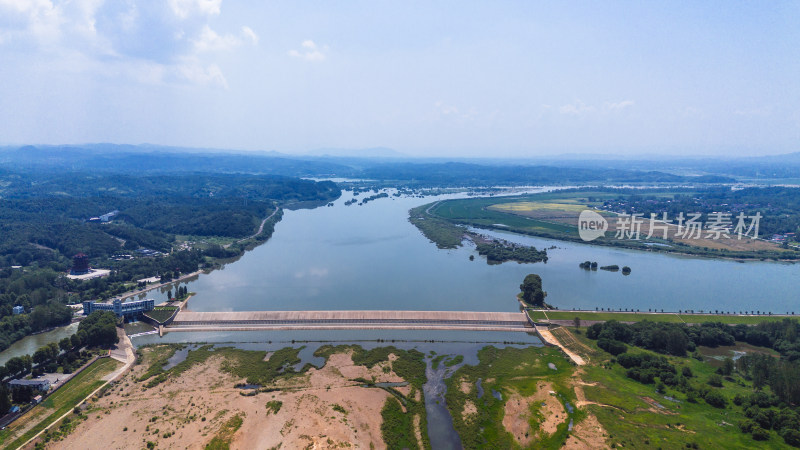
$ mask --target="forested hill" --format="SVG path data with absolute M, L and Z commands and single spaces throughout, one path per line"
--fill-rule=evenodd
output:
M 142 176 L 120 175 L 94 175 L 85 173 L 49 174 L 1 173 L 0 204 L 0 266 L 27 265 L 33 262 L 64 261 L 78 252 L 88 253 L 92 258 L 106 257 L 122 251 L 129 252 L 141 247 L 168 252 L 176 240 L 174 235 L 207 236 L 243 238 L 254 233 L 262 220 L 279 206 L 302 202 L 326 202 L 337 198 L 342 193 L 334 183 L 265 175 L 213 174 L 171 174 Z M 118 211 L 111 224 L 87 221 L 112 211 Z
M 294 158 L 277 154 L 253 153 L 248 154 L 167 147 L 101 144 L 83 145 L 84 146 L 11 147 L 0 150 L 0 166 L 18 171 L 59 173 L 64 170 L 75 171 L 91 171 L 95 173 L 184 173 L 191 172 L 214 173 L 243 173 L 277 175 L 300 177 L 353 176 L 357 172 L 350 166 L 323 159 Z
M 12 172 L 0 173 L 3 184 L 0 188 L 1 198 L 62 197 L 76 198 L 99 197 L 168 197 L 173 196 L 199 198 L 228 198 L 267 199 L 285 202 L 294 201 L 322 200 L 339 197 L 340 191 L 334 183 L 326 181 L 318 182 L 285 176 L 206 173 L 171 173 L 154 175 L 150 171 L 140 176 L 124 174 L 96 174 L 89 172 L 62 172 L 57 174 L 33 172 Z

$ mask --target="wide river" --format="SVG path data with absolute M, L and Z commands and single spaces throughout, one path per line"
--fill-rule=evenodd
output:
M 525 275 L 535 273 L 541 275 L 548 303 L 563 309 L 625 308 L 676 311 L 680 309 L 740 311 L 760 310 L 781 313 L 797 310 L 800 265 L 775 262 L 740 262 L 689 257 L 564 242 L 496 232 L 490 234 L 542 248 L 559 247 L 548 251 L 548 263 L 489 265 L 470 245 L 454 250 L 440 250 L 407 221 L 408 209 L 438 198 L 382 198 L 361 206 L 344 204 L 353 194 L 346 192 L 333 206 L 285 212 L 271 239 L 223 268 L 201 276 L 188 284 L 188 289 L 198 294 L 189 301 L 189 309 L 196 311 L 292 310 L 433 310 L 518 311 L 515 296 Z M 596 261 L 601 265 L 631 266 L 632 274 L 626 277 L 619 272 L 585 271 L 577 266 L 584 260 Z M 164 293 L 151 291 L 149 297 L 164 299 Z

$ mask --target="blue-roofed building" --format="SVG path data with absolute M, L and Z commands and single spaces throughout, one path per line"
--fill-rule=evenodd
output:
M 23 314 L 25 311 L 23 306 L 19 305 L 15 306 L 14 306 L 12 310 L 12 314 L 15 315 Z
M 155 300 L 151 299 L 138 300 L 126 302 L 122 302 L 120 299 L 116 299 L 111 303 L 99 303 L 91 301 L 83 301 L 84 315 L 88 315 L 95 311 L 109 311 L 114 312 L 117 316 L 132 317 L 140 315 L 145 312 L 153 310 L 155 306 Z

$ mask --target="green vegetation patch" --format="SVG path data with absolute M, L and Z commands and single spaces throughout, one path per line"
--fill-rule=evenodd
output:
M 243 423 L 243 419 L 241 415 L 237 414 L 228 420 L 221 428 L 215 437 L 205 447 L 206 450 L 227 450 L 230 448 L 230 444 L 233 439 L 234 434 L 236 433 Z
M 382 419 L 381 429 L 382 437 L 389 448 L 418 449 L 419 445 L 416 438 L 413 415 L 409 412 L 404 412 L 402 406 L 398 400 L 393 397 L 389 397 L 386 402 L 381 412 Z
M 179 308 L 175 306 L 159 306 L 148 312 L 144 314 L 157 322 L 162 323 L 166 322 Z
M 340 345 L 336 346 L 327 345 L 319 347 L 313 355 L 326 358 L 333 354 L 350 352 L 354 364 L 372 368 L 381 363 L 389 363 L 393 371 L 411 385 L 409 396 L 404 395 L 397 390 L 390 387 L 382 388 L 392 395 L 387 400 L 382 410 L 383 422 L 381 428 L 384 440 L 389 448 L 419 448 L 414 427 L 415 416 L 419 417 L 422 444 L 426 449 L 430 446 L 427 431 L 427 419 L 424 398 L 419 401 L 415 400 L 416 392 L 422 392 L 422 387 L 426 380 L 426 373 L 425 354 L 414 349 L 404 350 L 391 346 L 366 350 L 357 345 Z M 360 379 L 366 386 L 374 386 L 373 381 Z M 398 357 L 393 361 L 389 360 L 390 353 Z
M 518 448 L 513 437 L 502 425 L 506 400 L 514 393 L 527 397 L 537 393 L 537 382 L 544 381 L 551 383 L 559 402 L 575 404 L 575 396 L 570 386 L 570 378 L 575 370 L 558 349 L 550 347 L 535 347 L 498 349 L 489 345 L 478 352 L 479 364 L 475 366 L 464 365 L 446 380 L 447 390 L 445 397 L 456 430 L 460 436 L 464 448 Z M 580 410 L 574 409 L 552 435 L 539 436 L 533 443 L 538 448 L 559 448 L 565 443 L 568 436 L 568 423 L 570 418 L 576 423 L 584 416 Z M 531 423 L 532 431 L 539 427 L 537 417 L 541 418 L 535 405 L 531 411 Z M 468 401 L 476 406 L 477 412 L 465 417 L 463 413 Z M 484 394 L 479 399 L 476 384 L 480 378 Z M 462 382 L 473 387 L 465 394 L 461 388 Z M 554 364 L 556 371 L 551 369 L 547 364 Z M 501 399 L 495 397 L 494 392 L 500 393 Z
M 153 362 L 148 370 L 138 381 L 150 380 L 145 386 L 149 388 L 155 386 L 171 377 L 176 377 L 197 364 L 203 363 L 209 358 L 216 355 L 224 359 L 221 368 L 232 375 L 246 379 L 249 384 L 267 385 L 281 379 L 286 379 L 305 373 L 311 365 L 306 365 L 298 371 L 293 367 L 301 362 L 297 355 L 301 349 L 288 347 L 275 351 L 268 360 L 264 361 L 267 352 L 259 351 L 249 351 L 228 347 L 216 348 L 212 345 L 205 345 L 197 349 L 189 351 L 185 360 L 177 364 L 169 370 L 164 370 L 163 366 L 176 349 L 165 350 L 157 356 L 153 358 Z
M 280 410 L 283 404 L 283 402 L 278 400 L 274 400 L 266 402 L 267 415 L 272 414 L 277 414 Z
M 452 249 L 460 246 L 464 237 L 465 229 L 440 218 L 435 217 L 426 211 L 436 204 L 428 204 L 414 208 L 409 211 L 409 221 L 417 227 L 423 234 L 427 238 L 434 243 L 441 249 Z
M 317 349 L 313 355 L 326 358 L 332 354 L 352 352 L 352 359 L 354 364 L 371 368 L 380 362 L 389 362 L 389 355 L 393 354 L 398 357 L 395 361 L 391 362 L 392 369 L 395 373 L 417 389 L 421 389 L 426 380 L 424 354 L 414 349 L 406 350 L 399 349 L 393 346 L 382 347 L 366 350 L 357 345 L 341 345 L 337 346 L 325 345 Z

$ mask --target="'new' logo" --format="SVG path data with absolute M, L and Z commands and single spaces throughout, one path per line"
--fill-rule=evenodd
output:
M 578 229 L 580 238 L 585 241 L 591 241 L 605 235 L 608 228 L 608 223 L 604 217 L 594 211 L 588 210 L 583 210 L 579 216 Z

